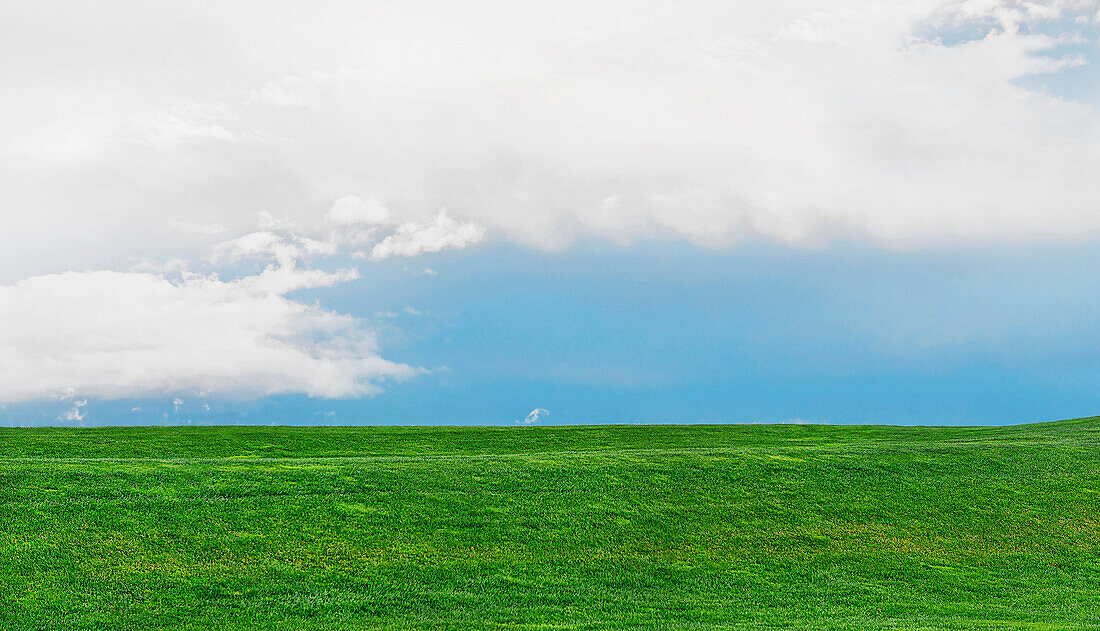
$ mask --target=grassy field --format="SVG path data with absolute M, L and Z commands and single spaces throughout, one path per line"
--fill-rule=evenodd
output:
M 141 428 L 0 430 L 0 628 L 5 629 L 773 629 L 1100 629 L 1100 419 L 1001 428 L 918 428 L 806 426 L 645 426 L 485 428 Z

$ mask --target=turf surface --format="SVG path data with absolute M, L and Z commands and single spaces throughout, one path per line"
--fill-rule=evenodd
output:
M 495 428 L 137 428 L 0 430 L 0 629 L 771 629 L 1100 629 L 1100 419 L 1000 428 L 917 428 L 798 426 L 640 426 Z

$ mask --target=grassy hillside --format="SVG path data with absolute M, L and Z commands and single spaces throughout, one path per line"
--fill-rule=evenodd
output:
M 1100 419 L 1001 428 L 926 428 L 783 426 L 653 426 L 506 428 L 145 428 L 0 430 L 0 629 L 768 629 L 1100 629 Z

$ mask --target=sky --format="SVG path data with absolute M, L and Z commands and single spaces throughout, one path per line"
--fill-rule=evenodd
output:
M 735 2 L 706 0 L 395 2 L 48 2 L 0 4 L 0 425 L 255 424 L 491 424 L 757 422 L 945 424 L 1001 424 L 1092 415 L 1100 411 L 1100 281 L 1094 280 L 1100 236 L 1100 1 Z

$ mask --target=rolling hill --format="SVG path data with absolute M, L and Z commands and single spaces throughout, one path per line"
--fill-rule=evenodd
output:
M 173 427 L 0 430 L 0 627 L 7 629 L 774 629 L 1100 629 L 1100 418 L 996 428 L 781 425 L 702 425 L 467 428 L 439 427 Z

